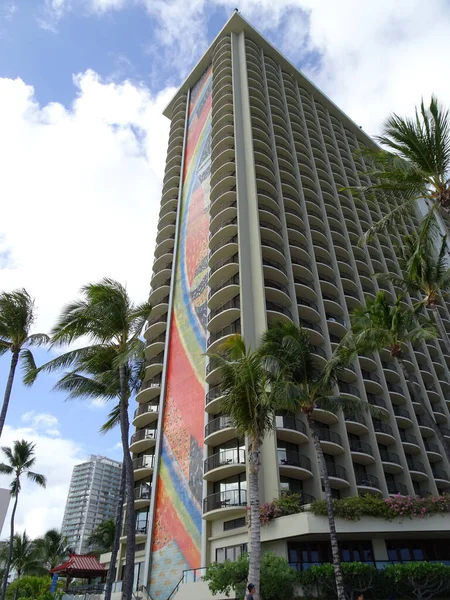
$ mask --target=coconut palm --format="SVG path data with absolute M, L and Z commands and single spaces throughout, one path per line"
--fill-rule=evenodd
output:
M 10 486 L 10 491 L 11 495 L 14 499 L 13 509 L 11 514 L 9 547 L 5 567 L 0 598 L 0 600 L 5 600 L 5 596 L 10 568 L 13 554 L 14 538 L 14 525 L 19 495 L 22 485 L 21 478 L 25 476 L 31 481 L 42 487 L 46 487 L 46 477 L 31 470 L 36 462 L 35 452 L 35 445 L 24 440 L 18 441 L 13 441 L 13 447 L 2 447 L 2 451 L 7 460 L 7 463 L 0 463 L 0 474 L 14 476 Z
M 335 394 L 334 390 L 337 383 L 337 376 L 348 361 L 348 357 L 343 354 L 331 358 L 324 366 L 320 366 L 313 355 L 307 332 L 293 323 L 278 325 L 268 330 L 263 337 L 259 352 L 263 359 L 263 363 L 272 375 L 272 389 L 277 398 L 277 404 L 293 414 L 304 413 L 309 428 L 320 468 L 325 493 L 334 571 L 335 575 L 338 599 L 345 600 L 345 596 L 339 551 L 336 533 L 332 494 L 327 465 L 319 437 L 317 423 L 314 418 L 314 410 L 319 407 L 335 413 L 342 411 L 349 413 L 360 412 L 371 408 L 361 401 L 348 400 Z
M 89 546 L 94 548 L 96 553 L 100 554 L 112 551 L 116 530 L 116 522 L 114 519 L 110 519 L 99 524 L 89 537 L 88 542 Z
M 408 214 L 419 200 L 425 199 L 432 212 L 448 215 L 450 208 L 450 120 L 448 110 L 439 103 L 433 95 L 428 108 L 421 102 L 420 108 L 416 108 L 414 118 L 404 117 L 393 114 L 386 120 L 382 128 L 382 134 L 375 139 L 387 150 L 371 150 L 363 152 L 368 158 L 372 169 L 361 176 L 369 175 L 373 183 L 347 189 L 358 195 L 370 200 L 386 199 L 390 205 L 388 213 L 367 232 L 367 236 L 379 232 L 400 219 L 402 215 Z
M 34 540 L 28 537 L 26 530 L 21 534 L 15 534 L 13 539 L 12 550 L 12 555 L 10 569 L 16 571 L 18 579 L 24 575 L 44 575 L 46 570 L 39 551 Z M 2 556 L 3 562 L 6 562 L 9 551 L 9 542 L 2 550 Z
M 421 404 L 430 422 L 435 433 L 442 445 L 449 461 L 450 461 L 450 445 L 445 438 L 428 405 L 417 393 L 409 372 L 404 361 L 404 348 L 407 343 L 415 344 L 437 338 L 437 333 L 434 323 L 420 315 L 417 310 L 408 306 L 398 296 L 394 304 L 390 304 L 386 297 L 385 292 L 379 291 L 374 299 L 367 298 L 366 306 L 354 310 L 351 316 L 351 330 L 344 339 L 342 345 L 348 347 L 352 346 L 359 353 L 388 349 L 391 355 L 395 359 L 407 382 L 410 393 L 414 401 Z
M 59 391 L 66 391 L 71 398 L 118 399 L 118 405 L 113 413 L 115 421 L 120 424 L 124 468 L 126 477 L 126 566 L 124 570 L 123 591 L 124 600 L 131 600 L 134 572 L 135 534 L 134 481 L 133 465 L 129 448 L 129 422 L 128 411 L 130 398 L 138 389 L 142 379 L 143 363 L 143 343 L 139 336 L 152 309 L 148 302 L 138 305 L 133 304 L 125 288 L 116 281 L 106 278 L 97 283 L 84 286 L 81 290 L 83 298 L 75 301 L 64 308 L 52 333 L 52 344 L 65 345 L 81 339 L 89 339 L 90 345 L 69 351 L 44 365 L 36 371 L 53 371 L 69 368 L 73 369 L 64 375 L 54 388 Z M 30 377 L 26 380 L 30 382 L 34 379 Z
M 29 347 L 48 343 L 49 339 L 46 334 L 29 334 L 36 317 L 35 303 L 24 288 L 10 292 L 4 292 L 0 294 L 0 356 L 4 354 L 9 350 L 11 354 L 11 363 L 0 416 L 0 438 L 2 433 L 5 422 L 11 395 L 17 365 L 20 359 L 25 374 L 36 366 L 33 355 Z
M 61 563 L 68 555 L 70 551 L 67 544 L 67 537 L 62 534 L 58 529 L 53 528 L 45 532 L 43 536 L 35 540 L 35 545 L 40 555 L 41 560 L 47 571 L 50 571 Z
M 248 465 L 250 512 L 250 540 L 249 581 L 256 586 L 255 599 L 259 600 L 261 547 L 260 523 L 259 476 L 261 464 L 261 447 L 264 437 L 274 428 L 275 398 L 270 389 L 267 373 L 258 354 L 247 349 L 241 335 L 233 335 L 220 347 L 220 354 L 211 355 L 211 360 L 220 369 L 223 398 L 220 409 L 227 414 L 239 437 L 246 437 L 248 441 L 247 461 Z
M 422 298 L 419 303 L 431 311 L 440 335 L 450 356 L 450 341 L 438 309 L 439 301 L 445 297 L 450 291 L 450 268 L 448 268 L 447 247 L 447 236 L 442 236 L 439 242 L 434 220 L 428 217 L 422 223 L 418 231 L 404 237 L 402 245 L 397 248 L 398 258 L 402 274 L 400 276 L 392 274 L 379 274 L 379 278 L 391 281 L 395 285 L 412 294 L 421 294 Z

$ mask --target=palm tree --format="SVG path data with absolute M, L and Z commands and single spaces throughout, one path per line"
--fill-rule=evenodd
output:
M 386 274 L 378 274 L 379 278 L 391 281 L 395 285 L 412 294 L 420 293 L 423 297 L 419 304 L 423 305 L 432 312 L 435 322 L 448 353 L 450 356 L 450 341 L 438 309 L 439 300 L 450 292 L 450 268 L 448 268 L 447 247 L 447 236 L 442 236 L 438 252 L 436 252 L 436 238 L 437 234 L 434 219 L 427 216 L 422 223 L 418 231 L 404 237 L 402 245 L 397 248 L 398 256 L 402 275 Z
M 54 528 L 45 532 L 43 536 L 39 538 L 35 541 L 36 547 L 40 554 L 43 563 L 47 571 L 50 571 L 57 566 L 66 558 L 69 553 L 69 549 L 67 543 L 67 538 L 58 530 Z
M 258 479 L 261 465 L 261 447 L 264 437 L 274 428 L 275 398 L 271 392 L 267 374 L 264 368 L 260 357 L 257 353 L 249 351 L 240 335 L 233 335 L 221 346 L 219 355 L 212 355 L 211 359 L 216 366 L 220 368 L 223 397 L 220 410 L 229 415 L 231 423 L 237 429 L 237 435 L 248 439 L 247 463 L 248 465 L 250 512 L 250 538 L 249 581 L 256 586 L 255 599 L 259 600 L 261 551 L 259 481 Z
M 22 534 L 15 534 L 13 539 L 12 550 L 12 555 L 10 567 L 16 571 L 18 579 L 23 575 L 40 575 L 44 574 L 46 570 L 36 545 L 35 541 L 28 537 L 25 530 Z M 3 548 L 2 555 L 3 562 L 6 562 L 9 551 L 9 543 Z
M 0 438 L 2 433 L 5 422 L 13 385 L 16 368 L 20 357 L 25 374 L 36 367 L 33 355 L 28 346 L 37 346 L 48 343 L 49 339 L 46 334 L 30 334 L 30 330 L 36 318 L 35 303 L 24 288 L 10 292 L 4 292 L 0 294 L 0 356 L 9 350 L 12 355 L 10 369 L 0 416 Z
M 14 536 L 14 524 L 18 501 L 19 494 L 21 490 L 21 477 L 24 475 L 30 480 L 42 487 L 46 487 L 46 478 L 41 474 L 36 473 L 31 470 L 35 463 L 36 459 L 34 455 L 35 445 L 24 440 L 13 442 L 13 448 L 7 447 L 2 447 L 2 451 L 6 458 L 8 463 L 0 463 L 0 474 L 14 476 L 10 486 L 10 490 L 11 496 L 15 498 L 11 515 L 9 548 L 5 568 L 0 596 L 0 600 L 5 600 L 5 596 L 10 568 L 12 559 Z
M 85 285 L 81 290 L 82 299 L 75 301 L 64 308 L 52 333 L 52 344 L 65 345 L 80 339 L 88 339 L 90 345 L 71 350 L 40 367 L 34 374 L 43 370 L 51 372 L 72 367 L 71 371 L 65 374 L 54 388 L 59 391 L 67 391 L 71 398 L 90 398 L 119 399 L 115 417 L 120 425 L 126 483 L 126 565 L 124 572 L 123 591 L 124 600 L 131 600 L 134 572 L 135 536 L 134 481 L 133 465 L 129 448 L 129 422 L 128 411 L 130 398 L 136 391 L 142 379 L 143 361 L 143 343 L 139 336 L 152 309 L 148 301 L 137 306 L 131 301 L 125 288 L 119 282 L 105 278 L 98 283 Z M 28 377 L 27 382 L 32 382 L 34 377 Z
M 313 355 L 307 332 L 300 327 L 290 323 L 277 325 L 266 332 L 263 337 L 259 352 L 267 369 L 272 375 L 272 388 L 277 400 L 277 404 L 293 414 L 300 412 L 304 414 L 309 428 L 320 468 L 325 494 L 329 526 L 332 555 L 338 599 L 345 600 L 345 596 L 339 551 L 337 539 L 332 494 L 328 469 L 319 437 L 317 424 L 312 413 L 319 407 L 335 413 L 341 411 L 353 413 L 371 409 L 365 403 L 342 398 L 334 393 L 338 375 L 350 358 L 343 354 L 332 357 L 322 368 L 318 365 Z
M 116 522 L 114 519 L 110 519 L 99 524 L 90 536 L 89 535 L 88 542 L 89 546 L 94 547 L 96 553 L 100 554 L 108 552 L 111 552 L 114 544 L 116 529 Z
M 399 296 L 393 304 L 389 304 L 384 291 L 380 291 L 373 300 L 368 298 L 366 306 L 354 310 L 351 316 L 352 325 L 351 330 L 343 340 L 342 346 L 353 347 L 355 352 L 362 353 L 369 351 L 379 351 L 387 348 L 403 373 L 413 400 L 422 406 L 436 435 L 441 443 L 450 462 L 450 445 L 447 441 L 427 404 L 418 396 L 409 372 L 404 362 L 404 345 L 408 343 L 415 344 L 419 342 L 424 342 L 437 338 L 437 333 L 434 325 L 429 319 L 421 318 L 417 310 L 404 304 Z
M 395 114 L 390 115 L 382 127 L 382 134 L 375 139 L 388 150 L 369 150 L 364 152 L 372 166 L 372 170 L 362 176 L 369 175 L 374 183 L 348 189 L 357 195 L 376 200 L 383 197 L 392 201 L 389 212 L 367 232 L 366 236 L 379 232 L 404 215 L 410 213 L 413 206 L 421 199 L 425 199 L 431 211 L 447 216 L 450 210 L 450 122 L 448 110 L 439 103 L 433 95 L 428 108 L 421 102 L 420 109 L 416 108 L 414 118 L 402 117 Z

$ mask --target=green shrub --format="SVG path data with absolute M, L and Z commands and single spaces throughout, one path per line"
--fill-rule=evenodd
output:
M 403 597 L 412 598 L 419 600 L 427 600 L 436 596 L 445 597 L 449 596 L 443 592 L 447 592 L 450 588 L 450 567 L 441 563 L 417 562 L 391 565 L 385 568 L 384 573 L 386 577 L 391 583 L 397 594 Z
M 30 599 L 37 600 L 52 600 L 62 597 L 62 592 L 60 588 L 54 595 L 50 591 L 52 580 L 49 576 L 37 577 L 39 576 L 24 576 L 12 582 L 7 588 L 6 595 L 7 600 L 13 600 L 17 597 L 21 600 L 26 600 Z M 59 586 L 59 589 L 62 585 L 62 581 Z
M 275 518 L 299 513 L 303 511 L 302 498 L 301 494 L 291 493 L 286 493 L 277 498 L 276 498 L 270 502 L 265 503 L 260 506 L 260 521 L 263 526 L 269 523 Z

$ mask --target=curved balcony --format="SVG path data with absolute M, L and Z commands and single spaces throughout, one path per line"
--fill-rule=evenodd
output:
M 155 317 L 152 309 L 152 319 L 147 320 L 147 327 L 144 332 L 144 337 L 148 343 L 148 341 L 157 337 L 165 333 L 167 326 L 167 312 L 157 314 Z
M 319 345 L 323 344 L 324 340 L 322 333 L 322 330 L 319 324 L 309 321 L 305 319 L 299 319 L 300 326 L 308 332 L 310 340 L 312 344 Z
M 340 435 L 336 432 L 328 430 L 329 429 L 318 428 L 317 433 L 323 450 L 326 454 L 335 455 L 341 454 L 345 451 L 342 445 L 342 440 Z
M 239 236 L 235 235 L 228 238 L 219 241 L 217 244 L 210 248 L 209 257 L 209 266 L 212 271 L 218 270 L 215 267 L 216 263 L 222 261 L 222 262 L 231 256 L 238 254 L 238 237 Z
M 148 403 L 142 404 L 135 409 L 134 413 L 134 417 L 132 423 L 133 426 L 137 428 L 141 428 L 146 426 L 153 422 L 158 421 L 159 411 L 159 403 L 152 402 L 154 403 Z
M 221 401 L 223 397 L 222 387 L 220 384 L 210 388 L 206 395 L 205 399 L 206 403 L 206 407 L 205 409 L 207 413 L 212 414 L 217 414 L 221 412 Z
M 389 445 L 395 443 L 395 439 L 393 431 L 390 425 L 382 422 L 374 421 L 373 420 L 373 424 L 377 440 L 383 444 Z
M 315 301 L 317 299 L 317 295 L 313 286 L 313 283 L 305 279 L 300 277 L 294 276 L 294 280 L 296 291 L 297 298 L 298 297 L 304 298 L 311 301 Z
M 239 255 L 236 253 L 229 257 L 225 257 L 219 261 L 215 262 L 214 266 L 210 268 L 210 274 L 209 285 L 211 289 L 215 288 L 221 281 L 229 279 L 238 273 L 239 265 Z
M 368 493 L 377 494 L 382 494 L 379 483 L 378 478 L 374 475 L 363 473 L 355 472 L 356 485 L 357 485 L 359 492 L 364 494 Z
M 276 415 L 276 421 L 277 437 L 284 441 L 299 444 L 307 443 L 309 439 L 306 426 L 301 420 L 290 415 Z
M 416 481 L 420 481 L 427 480 L 428 476 L 426 472 L 425 466 L 422 462 L 407 458 L 407 462 L 410 473 L 411 479 Z
M 263 262 L 262 260 L 263 268 L 264 278 L 271 281 L 274 281 L 285 286 L 288 280 L 287 278 L 286 269 L 280 262 L 263 257 Z
M 266 299 L 277 304 L 288 306 L 292 305 L 289 292 L 288 288 L 284 285 L 275 281 L 265 278 L 264 282 Z
M 311 464 L 310 459 L 306 456 L 294 451 L 289 451 L 278 449 L 278 460 L 280 475 L 302 480 L 312 478 Z
M 145 357 L 148 361 L 153 357 L 161 354 L 164 350 L 165 343 L 166 339 L 166 332 L 161 334 L 148 340 L 148 344 L 145 349 Z
M 368 431 L 366 420 L 363 415 L 345 415 L 345 423 L 347 432 L 352 433 L 358 435 L 365 435 Z
M 146 478 L 150 477 L 153 473 L 156 462 L 155 455 L 151 454 L 150 455 L 146 455 L 133 459 L 134 479 L 136 481 Z
M 368 444 L 354 439 L 349 439 L 349 443 L 352 461 L 356 463 L 365 465 L 374 463 L 375 459 L 373 455 L 372 447 Z
M 403 388 L 399 385 L 394 383 L 388 382 L 387 383 L 387 387 L 390 394 L 393 398 L 397 398 L 402 403 L 404 403 L 406 399 L 405 394 Z
M 315 420 L 329 425 L 337 423 L 339 420 L 338 416 L 334 413 L 330 411 L 323 409 L 318 405 L 316 405 L 313 411 L 312 415 Z
M 347 324 L 345 320 L 341 317 L 336 315 L 330 314 L 326 314 L 327 322 L 330 333 L 334 334 L 340 337 L 344 336 L 347 332 Z
M 372 393 L 377 394 L 383 393 L 383 388 L 381 384 L 381 381 L 379 377 L 376 373 L 362 369 L 361 370 L 362 378 L 363 378 L 366 390 Z
M 208 481 L 217 481 L 245 472 L 246 464 L 245 451 L 240 449 L 236 449 L 234 450 L 224 450 L 208 457 L 204 462 L 204 479 Z
M 209 314 L 208 331 L 213 332 L 218 331 L 223 329 L 238 318 L 240 314 L 240 298 L 239 295 L 211 310 Z
M 393 411 L 396 417 L 396 421 L 400 427 L 407 428 L 412 427 L 413 423 L 412 422 L 411 416 L 408 410 L 402 407 L 396 406 L 398 405 L 393 405 Z
M 317 303 L 309 300 L 307 300 L 297 297 L 297 301 L 299 316 L 307 321 L 315 322 L 320 320 L 320 316 L 319 309 Z
M 232 215 L 232 211 L 236 214 L 236 209 L 232 207 L 230 208 L 226 208 L 215 218 L 219 220 L 216 223 L 216 229 L 210 231 L 209 244 L 210 248 L 213 248 L 221 241 L 237 235 L 238 230 L 237 221 L 237 216 L 231 216 L 223 220 L 219 218 L 225 213 Z
M 159 354 L 154 356 L 148 360 L 146 362 L 145 375 L 145 379 L 150 379 L 163 371 L 164 351 Z
M 395 495 L 406 496 L 408 495 L 408 491 L 407 486 L 395 480 L 393 481 L 388 481 L 387 483 L 388 491 L 390 495 Z
M 286 322 L 293 322 L 291 310 L 284 306 L 270 301 L 266 301 L 267 316 L 269 323 Z
M 160 375 L 148 380 L 144 380 L 141 386 L 140 390 L 136 396 L 136 401 L 141 404 L 147 403 L 155 398 L 160 395 L 161 389 L 162 378 Z
M 432 468 L 433 475 L 437 485 L 439 489 L 440 488 L 446 488 L 450 487 L 450 477 L 447 472 L 441 469 L 437 468 Z
M 446 423 L 447 421 L 447 417 L 443 408 L 437 404 L 433 404 L 432 407 L 433 414 L 436 422 L 440 424 L 441 423 Z
M 347 396 L 353 399 L 357 398 L 359 401 L 360 397 L 360 393 L 357 387 L 347 383 L 340 381 L 338 382 L 339 394 L 343 396 Z
M 145 451 L 155 446 L 156 442 L 157 434 L 157 429 L 142 429 L 137 431 L 131 436 L 130 445 L 130 452 L 135 453 L 140 453 Z
M 234 275 L 233 277 L 227 278 L 220 281 L 213 287 L 210 288 L 208 295 L 208 307 L 213 310 L 238 295 L 239 291 L 239 275 Z
M 247 490 L 241 489 L 218 492 L 207 496 L 203 499 L 203 514 L 205 519 L 210 520 L 220 519 L 224 518 L 228 519 L 234 516 L 242 513 L 247 510 Z
M 229 336 L 241 333 L 241 327 L 240 318 L 222 329 L 210 334 L 207 339 L 207 346 L 209 352 L 215 352 L 222 342 Z
M 425 439 L 424 442 L 425 449 L 427 453 L 428 458 L 430 462 L 437 462 L 441 460 L 442 458 L 442 454 L 438 445 Z
M 338 489 L 349 487 L 348 476 L 345 468 L 339 465 L 332 463 L 327 462 L 326 466 L 331 487 Z
M 420 453 L 421 451 L 418 441 L 415 435 L 408 433 L 400 431 L 400 437 L 404 450 L 408 453 Z
M 434 436 L 434 430 L 432 421 L 426 417 L 418 416 L 417 415 L 417 419 L 420 430 L 423 437 L 430 437 Z
M 205 438 L 204 443 L 211 446 L 218 446 L 235 438 L 236 436 L 236 429 L 232 426 L 232 422 L 230 416 L 222 415 L 208 422 L 205 427 Z
M 400 458 L 398 454 L 388 451 L 380 447 L 380 457 L 383 464 L 384 471 L 390 473 L 399 473 L 403 472 L 403 468 L 401 464 Z
M 151 495 L 151 488 L 149 484 L 144 484 L 138 486 L 134 488 L 134 504 L 136 510 L 150 505 Z

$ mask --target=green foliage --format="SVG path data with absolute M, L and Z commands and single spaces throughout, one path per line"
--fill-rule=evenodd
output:
M 63 536 L 61 532 L 56 529 L 49 529 L 42 537 L 35 540 L 36 548 L 38 549 L 42 563 L 48 571 L 59 565 L 68 554 L 69 550 L 67 546 L 67 537 Z
M 89 546 L 94 547 L 93 552 L 96 554 L 100 554 L 111 551 L 114 543 L 116 528 L 116 523 L 114 519 L 110 519 L 99 524 L 90 536 L 89 535 L 88 542 Z
M 391 565 L 385 568 L 385 575 L 388 580 L 392 582 L 395 587 L 398 594 L 410 598 L 412 597 L 418 600 L 425 600 L 437 596 L 450 589 L 450 567 L 441 563 L 417 562 L 399 564 Z
M 344 561 L 341 566 L 344 583 L 344 587 L 347 597 L 351 600 L 357 596 L 357 594 L 373 588 L 373 587 L 380 577 L 380 574 L 374 565 L 356 562 L 345 563 Z M 336 585 L 333 565 L 330 563 L 318 566 L 314 566 L 299 574 L 299 582 L 305 592 L 312 594 L 316 591 L 322 594 L 331 592 L 335 597 L 336 593 Z
M 392 520 L 399 517 L 422 518 L 433 515 L 450 513 L 450 494 L 439 496 L 428 496 L 424 498 L 397 495 L 389 498 L 382 498 L 368 494 L 364 496 L 357 496 L 333 500 L 334 516 L 349 520 L 356 521 L 365 516 Z M 311 505 L 310 511 L 317 516 L 327 516 L 326 504 L 324 500 L 316 500 Z
M 53 600 L 62 598 L 62 590 L 63 582 L 59 582 L 57 592 L 54 594 L 50 593 L 52 579 L 47 576 L 42 577 L 32 576 L 24 576 L 23 578 L 17 579 L 8 586 L 6 594 L 6 600 L 15 600 L 17 596 L 20 600 L 24 599 L 43 600 Z
M 270 502 L 262 504 L 260 508 L 260 521 L 262 525 L 266 525 L 274 519 L 280 517 L 299 513 L 303 511 L 302 498 L 302 494 L 286 493 L 288 494 L 283 494 L 278 498 L 276 498 Z
M 265 600 L 289 600 L 293 599 L 294 586 L 298 578 L 298 573 L 290 567 L 285 559 L 272 553 L 264 553 L 261 560 L 261 597 Z M 213 563 L 208 566 L 204 578 L 208 583 L 210 591 L 214 595 L 221 593 L 229 596 L 232 591 L 239 598 L 244 596 L 249 564 L 248 554 L 243 554 L 235 562 L 228 560 L 222 563 Z

